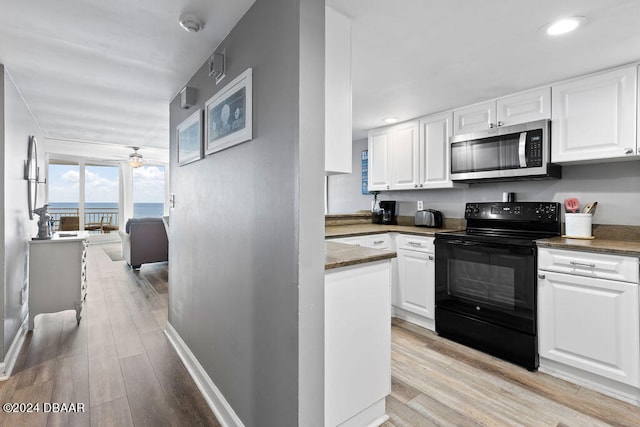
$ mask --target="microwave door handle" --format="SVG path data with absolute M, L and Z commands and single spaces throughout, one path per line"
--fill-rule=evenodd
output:
M 519 140 L 519 159 L 520 167 L 523 168 L 527 167 L 526 154 L 526 132 L 522 132 L 520 135 Z
M 520 135 L 520 140 L 518 144 L 518 157 L 520 160 L 520 167 L 522 168 L 526 168 L 527 166 L 527 133 L 523 131 Z

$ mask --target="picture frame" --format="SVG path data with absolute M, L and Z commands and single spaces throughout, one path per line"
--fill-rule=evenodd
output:
M 187 118 L 181 124 L 177 126 L 176 132 L 177 150 L 177 156 L 178 164 L 181 166 L 194 162 L 203 158 L 202 141 L 202 110 L 198 110 Z
M 241 74 L 223 88 L 205 103 L 205 123 L 206 127 L 204 147 L 205 154 L 211 154 L 253 139 L 252 126 L 252 68 L 249 68 Z

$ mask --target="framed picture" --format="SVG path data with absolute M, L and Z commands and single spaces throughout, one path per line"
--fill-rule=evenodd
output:
M 202 111 L 198 110 L 182 122 L 177 128 L 177 141 L 178 163 L 180 165 L 184 165 L 198 160 L 202 158 Z
M 212 97 L 205 105 L 206 126 L 205 145 L 205 154 L 211 154 L 252 139 L 252 69 L 249 68 Z

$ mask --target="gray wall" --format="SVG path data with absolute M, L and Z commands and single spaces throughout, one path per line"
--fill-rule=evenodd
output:
M 640 206 L 640 161 L 626 161 L 622 162 L 563 166 L 563 178 L 559 180 L 471 184 L 465 189 L 451 189 L 383 192 L 378 196 L 379 200 L 399 200 L 400 215 L 413 215 L 416 209 L 416 201 L 423 200 L 425 207 L 441 210 L 446 217 L 455 218 L 464 218 L 464 204 L 468 202 L 491 201 L 502 201 L 502 192 L 516 192 L 517 200 L 526 201 L 554 201 L 561 202 L 568 197 L 577 197 L 582 205 L 589 202 L 598 201 L 598 207 L 593 219 L 594 223 L 607 224 L 640 225 L 640 214 L 635 207 Z M 348 213 L 363 209 L 370 209 L 372 196 L 361 196 L 360 191 L 360 177 L 361 171 L 360 158 L 361 150 L 366 148 L 366 140 L 354 141 L 354 167 L 351 175 L 329 177 L 328 188 L 328 199 L 329 213 Z
M 187 84 L 197 89 L 197 106 L 181 111 L 178 96 L 170 103 L 171 149 L 171 192 L 176 194 L 176 207 L 171 209 L 170 252 L 169 320 L 246 426 L 322 425 L 323 331 L 322 327 L 323 251 L 323 161 L 323 116 L 324 106 L 322 102 L 324 74 L 324 2 L 317 0 L 257 0 L 218 48 L 226 50 L 226 78 L 216 87 L 204 64 Z M 253 139 L 185 166 L 176 165 L 175 127 L 249 66 L 253 69 Z
M 0 164 L 0 178 L 2 182 L 0 189 L 3 195 L 0 201 L 2 208 L 0 234 L 2 257 L 3 262 L 1 266 L 4 292 L 0 293 L 2 328 L 0 328 L 2 349 L 0 362 L 4 359 L 27 313 L 27 304 L 22 305 L 20 292 L 26 282 L 28 263 L 28 240 L 37 233 L 37 220 L 30 221 L 28 217 L 27 185 L 23 178 L 23 163 L 27 157 L 29 135 L 41 136 L 40 130 L 27 107 L 6 69 L 0 65 L 0 123 L 0 147 L 2 147 L 3 160 Z M 40 145 L 39 156 L 39 165 L 44 171 L 44 150 Z M 38 191 L 44 195 L 44 188 L 40 184 Z

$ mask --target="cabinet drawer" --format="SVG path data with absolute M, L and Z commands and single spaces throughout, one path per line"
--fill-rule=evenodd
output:
M 432 237 L 409 235 L 399 234 L 396 239 L 396 247 L 399 249 L 403 249 L 434 253 L 435 251 L 434 242 L 434 238 Z
M 542 270 L 551 271 L 583 276 L 628 282 L 639 283 L 639 263 L 638 258 L 626 256 L 588 252 L 561 250 L 541 248 L 538 252 L 538 268 Z
M 380 234 L 363 237 L 362 242 L 362 246 L 379 249 L 388 250 L 392 250 L 393 248 L 392 240 L 389 234 L 385 233 L 386 234 Z

